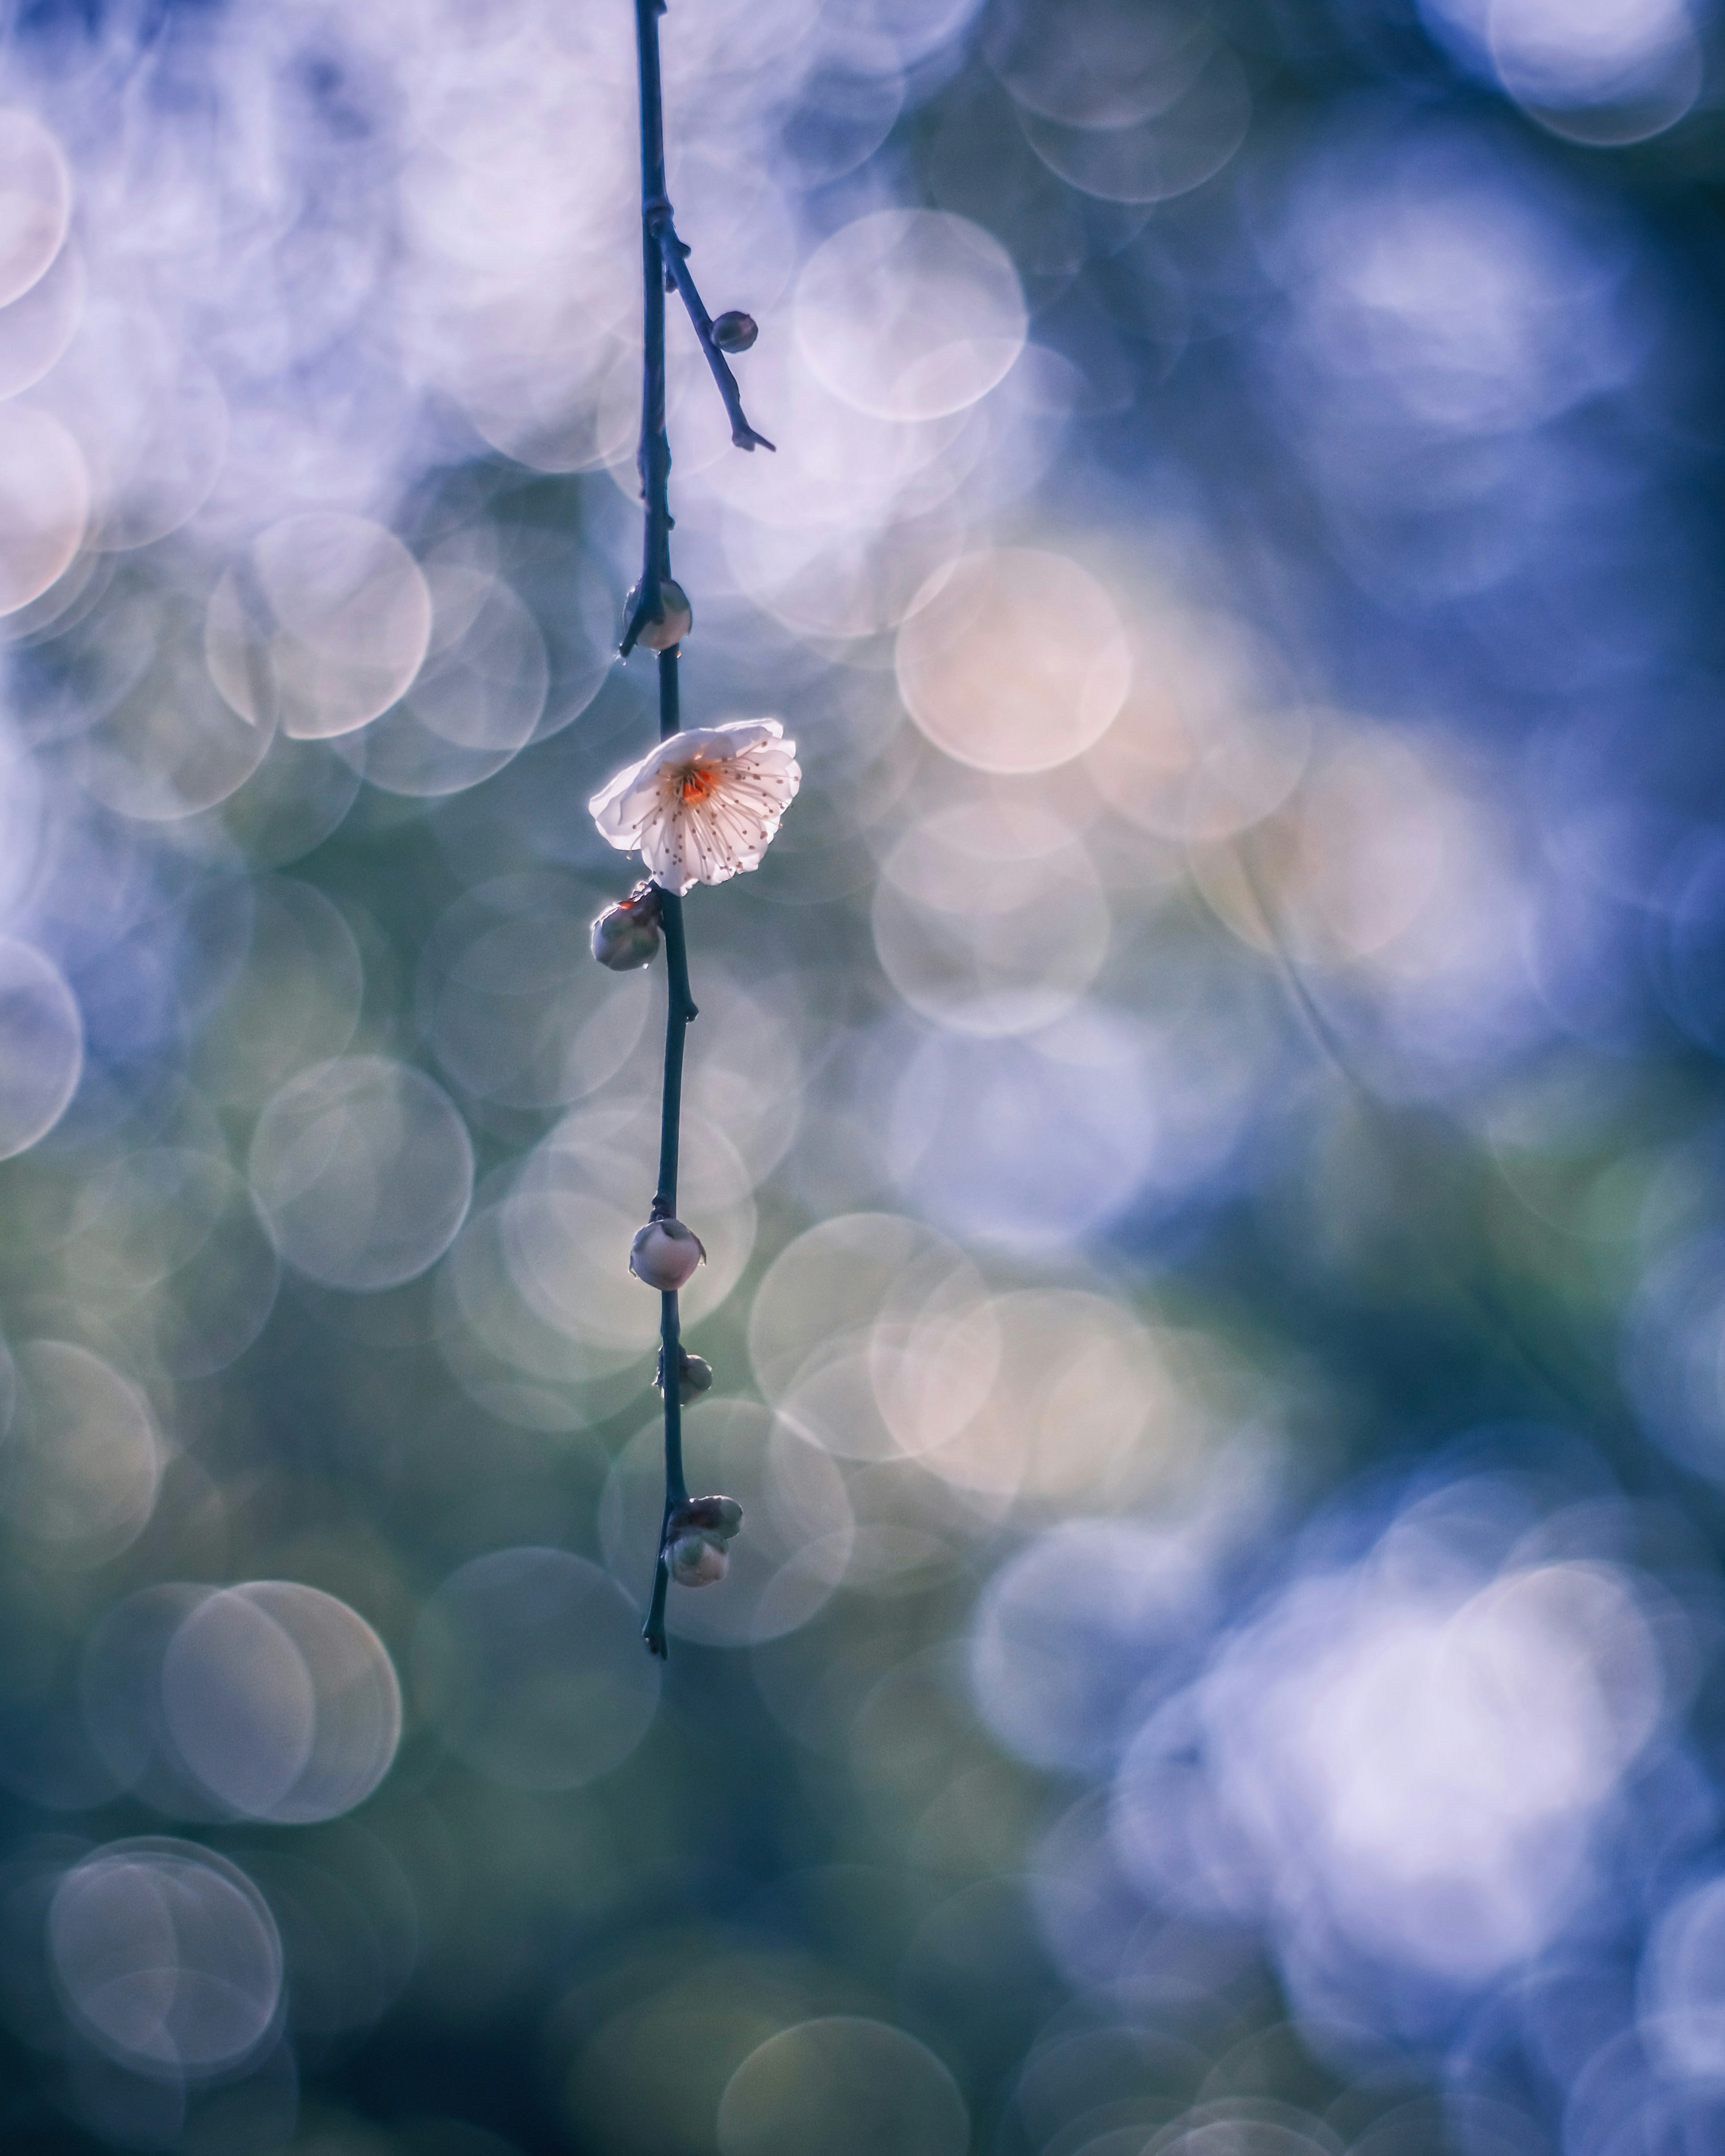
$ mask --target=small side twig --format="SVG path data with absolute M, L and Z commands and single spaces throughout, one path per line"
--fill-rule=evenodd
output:
M 713 324 L 686 264 L 690 249 L 677 235 L 669 202 L 655 206 L 648 221 L 655 231 L 667 278 L 681 296 L 732 423 L 733 445 L 751 452 L 757 446 L 773 451 L 777 446 L 752 427 L 743 411 L 737 382 L 713 336 Z
M 665 301 L 668 288 L 676 290 L 684 301 L 731 420 L 733 444 L 747 450 L 776 446 L 747 422 L 735 377 L 713 337 L 713 325 L 686 265 L 688 248 L 677 234 L 665 186 L 662 93 L 656 18 L 665 11 L 665 0 L 635 0 L 640 107 L 644 277 L 644 414 L 637 465 L 646 511 L 642 574 L 619 650 L 626 658 L 660 612 L 663 584 L 670 579 L 669 536 L 673 523 L 668 504 L 671 458 L 665 420 Z

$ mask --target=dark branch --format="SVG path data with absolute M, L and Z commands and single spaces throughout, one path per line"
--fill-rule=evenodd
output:
M 649 218 L 649 227 L 656 231 L 657 242 L 666 275 L 683 300 L 731 421 L 733 444 L 751 452 L 757 446 L 773 451 L 777 446 L 752 427 L 742 409 L 738 387 L 727 362 L 713 339 L 713 325 L 687 266 L 688 247 L 677 236 L 668 202 Z
M 670 448 L 665 423 L 665 285 L 659 243 L 647 212 L 665 199 L 665 155 L 657 21 L 664 0 L 636 0 L 640 116 L 643 218 L 644 325 L 643 408 L 638 465 L 645 512 L 642 573 L 620 647 L 621 656 L 629 656 L 646 624 L 661 611 L 661 582 L 670 575 L 669 539 L 671 523 L 669 505 Z
M 665 270 L 653 212 L 665 201 L 662 110 L 657 29 L 664 0 L 636 0 L 640 97 L 643 222 L 644 324 L 643 414 L 639 462 L 645 514 L 642 577 L 621 648 L 626 657 L 646 623 L 661 613 L 661 585 L 670 578 L 669 486 L 670 454 L 665 424 Z M 654 1219 L 675 1217 L 682 1070 L 686 1027 L 696 1014 L 690 988 L 680 897 L 660 888 L 660 916 L 667 954 L 668 996 L 659 1181 L 652 1210 Z M 665 1657 L 665 1608 L 669 1581 L 665 1534 L 675 1507 L 688 1500 L 682 1458 L 680 1386 L 670 1381 L 664 1388 L 665 1495 L 650 1606 L 643 1635 L 650 1653 Z M 660 737 L 667 739 L 680 729 L 679 652 L 675 646 L 659 654 Z M 681 1363 L 678 1295 L 671 1291 L 661 1297 L 661 1371 L 676 1373 Z
M 678 239 L 666 194 L 657 20 L 665 0 L 635 0 L 640 100 L 644 297 L 643 412 L 638 461 L 644 510 L 643 567 L 620 649 L 626 658 L 649 624 L 665 620 L 665 586 L 671 581 L 669 489 L 671 458 L 666 424 L 665 301 L 669 290 L 680 293 L 731 419 L 733 443 L 746 450 L 775 446 L 747 423 L 734 377 L 714 338 L 714 326 L 686 266 L 687 247 Z M 674 1220 L 676 1214 L 682 1073 L 687 1026 L 697 1015 L 690 986 L 680 895 L 659 888 L 659 921 L 665 945 L 668 988 L 659 1176 L 652 1219 Z M 663 1659 L 667 1652 L 665 1620 L 673 1516 L 689 1502 L 682 1456 L 680 1309 L 676 1291 L 662 1292 L 660 1373 L 664 1400 L 665 1493 L 651 1600 L 643 1635 L 650 1653 Z M 659 653 L 660 731 L 662 742 L 680 729 L 679 651 L 675 644 Z
M 644 367 L 643 413 L 638 463 L 645 517 L 642 572 L 619 651 L 626 659 L 639 640 L 644 628 L 661 613 L 661 583 L 670 576 L 669 536 L 673 523 L 668 506 L 671 459 L 665 421 L 665 300 L 668 286 L 680 293 L 730 418 L 733 444 L 747 450 L 776 446 L 752 428 L 744 413 L 736 379 L 713 339 L 712 324 L 686 265 L 687 248 L 676 234 L 665 187 L 662 95 L 657 18 L 664 11 L 664 0 L 635 0 L 640 104 L 644 276 Z

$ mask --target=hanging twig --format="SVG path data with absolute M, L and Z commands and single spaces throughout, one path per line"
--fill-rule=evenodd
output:
M 619 649 L 627 658 L 645 627 L 661 617 L 663 584 L 670 578 L 669 536 L 673 523 L 669 509 L 670 449 L 665 420 L 665 301 L 668 286 L 680 293 L 731 419 L 733 443 L 746 449 L 775 446 L 751 426 L 742 410 L 737 383 L 713 338 L 713 326 L 686 266 L 687 247 L 678 236 L 665 187 L 662 94 L 658 43 L 658 17 L 665 12 L 664 0 L 635 0 L 640 101 L 644 331 L 643 420 L 638 465 L 646 512 L 642 574 Z
M 666 952 L 668 990 L 659 1177 L 650 1217 L 667 1220 L 676 1217 L 682 1073 L 687 1025 L 697 1014 L 690 988 L 680 896 L 661 890 L 659 901 Z M 662 1658 L 666 1655 L 664 1617 L 669 1574 L 668 1553 L 672 1513 L 689 1499 L 682 1457 L 680 1310 L 678 1292 L 673 1290 L 661 1295 L 660 1381 L 664 1403 L 665 1496 L 651 1603 L 643 1635 L 651 1652 Z M 677 732 L 679 703 L 678 652 L 675 649 L 660 654 L 660 733 L 665 739 Z
M 738 387 L 725 357 L 715 341 L 712 323 L 688 269 L 686 259 L 690 250 L 676 234 L 669 203 L 653 221 L 667 276 L 682 298 L 730 417 L 734 445 L 752 452 L 757 445 L 773 451 L 777 446 L 752 427 L 742 410 Z
M 748 425 L 735 381 L 714 340 L 713 326 L 690 276 L 666 194 L 657 20 L 665 0 L 635 0 L 640 96 L 644 295 L 643 410 L 639 465 L 644 510 L 643 567 L 620 648 L 624 657 L 643 637 L 659 649 L 660 737 L 665 742 L 680 732 L 680 630 L 687 626 L 686 604 L 670 576 L 669 484 L 671 460 L 665 415 L 665 298 L 670 287 L 680 291 L 732 419 L 733 441 L 741 448 L 773 447 Z M 685 1529 L 706 1535 L 716 1549 L 736 1531 L 741 1511 L 728 1499 L 690 1500 L 682 1458 L 681 1395 L 685 1378 L 677 1289 L 661 1290 L 660 1379 L 665 1416 L 665 1497 L 652 1597 L 643 1637 L 653 1655 L 665 1656 L 665 1611 L 673 1549 Z M 656 915 L 666 947 L 668 993 L 659 1177 L 650 1219 L 686 1234 L 676 1221 L 682 1070 L 687 1025 L 697 1014 L 690 988 L 681 896 L 659 880 Z
M 657 29 L 665 0 L 636 0 L 641 139 L 644 293 L 644 366 L 642 423 L 638 466 L 645 512 L 642 573 L 620 649 L 626 658 L 645 625 L 662 613 L 662 584 L 670 577 L 669 537 L 672 522 L 669 507 L 670 448 L 665 422 L 665 283 L 658 237 L 648 207 L 665 201 L 662 105 Z M 661 655 L 670 663 L 673 705 L 675 700 L 675 649 Z M 665 670 L 661 666 L 661 737 L 666 731 L 664 723 Z

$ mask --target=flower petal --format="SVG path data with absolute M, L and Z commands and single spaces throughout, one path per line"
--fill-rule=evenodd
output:
M 680 896 L 697 882 L 718 883 L 757 866 L 801 781 L 793 742 L 785 741 L 779 721 L 732 721 L 717 727 L 686 730 L 659 744 L 649 754 L 618 776 L 588 803 L 601 834 L 621 850 L 639 848 L 655 882 Z M 698 765 L 711 783 L 698 799 L 685 799 L 682 780 L 691 765 Z

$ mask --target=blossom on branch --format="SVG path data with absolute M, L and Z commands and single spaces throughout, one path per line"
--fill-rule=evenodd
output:
M 780 722 L 767 718 L 679 732 L 618 776 L 588 803 L 601 835 L 622 851 L 639 850 L 651 875 L 663 889 L 680 896 L 696 883 L 717 884 L 757 866 L 801 781 L 794 742 L 784 740 Z

